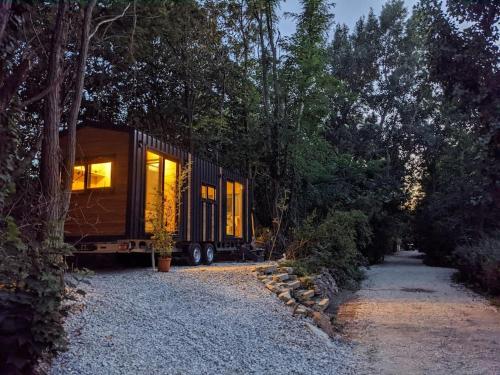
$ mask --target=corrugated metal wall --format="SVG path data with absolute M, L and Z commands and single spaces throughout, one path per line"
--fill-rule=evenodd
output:
M 188 162 L 192 162 L 192 172 L 189 179 L 189 185 L 183 195 L 180 216 L 178 241 L 185 241 L 202 242 L 212 240 L 216 242 L 225 242 L 238 239 L 230 238 L 225 235 L 226 201 L 226 183 L 228 179 L 244 184 L 243 205 L 243 242 L 251 242 L 250 214 L 251 204 L 250 186 L 247 179 L 223 169 L 210 162 L 191 155 L 187 152 L 139 131 L 135 129 L 131 142 L 131 169 L 127 231 L 130 238 L 147 238 L 144 228 L 145 180 L 145 158 L 147 149 L 160 153 L 165 157 L 179 162 L 182 168 L 186 166 Z M 215 203 L 206 204 L 201 200 L 201 184 L 214 186 L 217 190 Z M 204 217 L 209 228 L 203 226 Z M 213 239 L 207 237 L 213 232 Z

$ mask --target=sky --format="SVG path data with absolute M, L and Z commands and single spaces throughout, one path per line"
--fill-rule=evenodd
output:
M 347 24 L 351 30 L 358 19 L 363 15 L 367 15 L 371 7 L 373 9 L 376 15 L 380 14 L 381 9 L 386 0 L 332 0 L 336 4 L 333 10 L 335 15 L 334 22 L 338 24 Z M 281 16 L 279 28 L 282 37 L 289 36 L 295 31 L 294 20 L 290 17 L 285 17 Z M 281 4 L 281 15 L 287 12 L 296 13 L 300 13 L 301 8 L 299 0 L 285 0 Z M 405 0 L 405 4 L 410 13 L 412 8 L 419 0 Z

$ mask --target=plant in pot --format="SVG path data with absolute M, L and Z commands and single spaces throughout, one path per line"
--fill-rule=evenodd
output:
M 186 188 L 186 182 L 190 172 L 190 163 L 173 179 L 165 180 L 163 186 L 163 191 L 156 194 L 155 204 L 149 219 L 152 231 L 151 243 L 154 253 L 158 254 L 158 272 L 169 272 L 172 258 L 172 254 L 175 246 L 175 236 L 177 228 L 177 218 L 180 211 L 182 193 Z

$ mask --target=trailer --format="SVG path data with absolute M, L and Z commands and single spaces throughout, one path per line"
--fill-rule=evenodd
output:
M 162 204 L 167 208 L 174 204 L 176 191 L 172 189 L 183 168 L 189 167 L 185 189 L 180 194 L 180 204 L 174 212 L 175 217 L 167 222 L 167 229 L 175 233 L 174 238 L 176 243 L 174 252 L 186 255 L 191 264 L 211 263 L 218 252 L 231 251 L 249 252 L 253 237 L 253 225 L 251 183 L 248 179 L 147 134 L 132 127 L 96 124 L 91 123 L 77 127 L 76 146 L 76 156 L 73 176 L 70 209 L 65 224 L 65 239 L 76 247 L 75 254 L 89 254 L 151 252 L 151 222 L 149 218 L 153 210 L 155 196 L 160 192 L 163 196 Z M 67 139 L 66 133 L 62 131 L 60 138 L 62 149 Z

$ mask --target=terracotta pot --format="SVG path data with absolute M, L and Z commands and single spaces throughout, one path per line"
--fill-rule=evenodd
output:
M 158 261 L 158 271 L 161 272 L 169 272 L 172 258 L 170 257 L 160 257 Z

